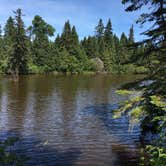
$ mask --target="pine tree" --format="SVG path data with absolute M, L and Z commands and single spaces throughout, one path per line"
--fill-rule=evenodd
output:
M 72 29 L 69 21 L 67 21 L 64 26 L 64 28 L 61 37 L 58 37 L 56 40 L 55 44 L 58 44 L 59 42 L 59 48 L 61 48 L 59 56 L 63 56 L 65 62 L 61 64 L 69 63 L 70 61 L 71 65 L 67 64 L 66 65 L 71 69 L 69 70 L 63 70 L 63 72 L 68 72 L 66 71 L 73 72 L 80 72 L 84 70 L 87 63 L 87 57 L 85 52 L 79 41 L 78 35 L 76 30 L 75 26 L 72 27 Z M 64 56 L 65 52 L 67 52 L 66 55 L 65 54 Z
M 150 6 L 149 10 L 146 13 L 142 14 L 137 22 L 138 23 L 142 24 L 147 23 L 149 23 L 153 26 L 141 34 L 147 35 L 145 36 L 148 38 L 140 42 L 136 44 L 145 44 L 148 46 L 145 51 L 143 55 L 138 57 L 138 58 L 142 57 L 147 59 L 148 61 L 150 72 L 148 75 L 147 79 L 153 80 L 153 82 L 143 87 L 143 94 L 141 97 L 145 99 L 138 104 L 143 107 L 143 111 L 144 111 L 146 115 L 144 118 L 142 127 L 146 128 L 150 124 L 153 129 L 157 129 L 156 128 L 160 129 L 165 128 L 166 121 L 164 119 L 166 114 L 160 106 L 152 101 L 152 96 L 158 96 L 164 103 L 166 99 L 166 82 L 165 78 L 166 74 L 166 48 L 166 19 L 165 14 L 166 8 L 166 4 L 165 0 L 134 0 L 136 1 L 130 0 L 122 0 L 123 4 L 129 4 L 125 11 L 133 12 L 138 10 L 145 6 Z M 152 62 L 155 60 L 155 63 Z
M 0 24 L 0 38 L 2 38 L 2 29 Z
M 113 41 L 113 37 L 112 26 L 111 20 L 109 19 L 104 32 L 104 40 L 107 48 L 110 47 L 111 47 Z
M 11 34 L 13 38 L 13 51 L 9 57 L 9 68 L 12 74 L 18 79 L 18 75 L 27 73 L 27 38 L 25 32 L 24 23 L 22 19 L 22 10 L 20 9 L 16 9 L 18 10 L 14 12 L 15 14 L 15 33 L 13 34 Z
M 65 23 L 64 28 L 61 36 L 62 46 L 64 47 L 68 50 L 70 50 L 71 46 L 71 37 L 72 39 L 71 35 L 72 31 L 71 33 L 71 26 L 69 20 Z
M 82 45 L 86 53 L 89 58 L 94 58 L 99 56 L 98 51 L 98 45 L 96 37 L 93 37 L 89 36 L 88 38 L 84 38 L 83 42 L 82 40 Z
M 75 26 L 73 26 L 71 32 L 71 39 L 73 40 L 71 40 L 73 47 L 80 45 L 79 44 L 78 34 L 77 34 Z
M 75 26 L 73 26 L 71 30 L 70 37 L 70 47 L 68 49 L 66 48 L 71 56 L 74 56 L 78 58 L 82 55 L 79 55 L 79 53 L 80 49 L 79 51 L 80 47 L 78 37 L 78 35 L 76 31 Z
M 134 36 L 134 26 L 132 25 L 130 29 L 129 36 L 129 40 L 128 38 L 129 44 L 134 44 L 135 41 Z
M 132 25 L 129 31 L 128 44 L 128 59 L 127 57 L 126 61 L 131 61 L 129 60 L 135 59 L 136 55 L 137 57 L 138 51 L 138 47 L 134 45 L 135 41 L 134 34 L 134 26 Z
M 13 52 L 13 48 L 14 48 L 13 46 L 15 34 L 16 32 L 14 20 L 12 17 L 9 17 L 5 25 L 4 30 L 3 40 L 0 42 L 4 44 L 1 45 L 1 70 L 4 72 L 9 72 L 8 60 L 9 58 Z
M 102 61 L 104 62 L 104 70 L 108 72 L 111 72 L 112 70 L 113 64 L 112 66 L 111 55 L 111 50 L 107 48 L 106 48 L 103 53 Z
M 45 22 L 40 16 L 36 15 L 33 20 L 32 23 L 32 28 L 33 44 L 32 51 L 34 64 L 40 67 L 44 68 L 48 66 L 47 62 L 49 55 L 50 44 L 49 41 L 49 37 L 52 37 L 54 34 L 55 29 L 50 25 Z
M 103 59 L 105 48 L 105 43 L 103 38 L 101 38 L 98 42 L 98 47 L 99 57 L 102 61 Z
M 13 40 L 12 39 L 14 35 L 15 37 L 15 31 L 16 33 L 14 20 L 12 17 L 9 17 L 6 23 L 4 30 L 4 38 L 9 39 Z
M 71 32 L 71 49 L 69 50 L 69 54 L 78 60 L 74 62 L 76 62 L 79 63 L 74 65 L 78 66 L 80 67 L 76 70 L 79 72 L 79 71 L 83 71 L 86 66 L 87 61 L 87 57 L 85 52 L 83 48 L 83 46 L 82 48 L 79 42 L 78 35 L 79 34 L 77 34 L 75 26 L 73 26 Z
M 29 40 L 33 40 L 32 35 L 33 37 L 33 31 L 32 33 L 33 28 L 34 27 L 30 26 L 27 28 L 27 32 L 29 39 Z
M 121 46 L 119 38 L 114 34 L 114 38 L 115 50 L 116 53 L 115 58 L 115 70 L 119 72 L 121 65 Z
M 97 41 L 97 48 L 98 56 L 97 57 L 101 59 L 99 60 L 104 60 L 105 59 L 104 56 L 105 47 L 104 34 L 104 26 L 103 21 L 104 20 L 100 19 L 97 26 L 95 28 L 95 34 L 96 32 L 95 36 Z
M 55 42 L 55 47 L 58 48 L 62 47 L 61 46 L 61 38 L 59 34 L 58 34 L 56 38 L 54 44 Z
M 95 28 L 96 32 L 96 37 L 100 40 L 103 36 L 104 32 L 104 28 L 103 21 L 104 20 L 100 19 L 98 24 Z
M 130 56 L 127 48 L 128 42 L 127 35 L 126 37 L 125 33 L 123 33 L 121 34 L 120 43 L 120 52 L 121 52 L 119 56 L 120 56 L 120 64 L 123 64 L 128 61 L 128 60 Z
M 3 42 L 2 35 L 1 24 L 0 26 L 0 74 L 2 72 L 2 68 L 3 64 L 2 60 L 3 58 Z
M 11 54 L 13 50 L 13 47 L 14 39 L 16 35 L 15 32 L 16 34 L 16 29 L 14 19 L 11 17 L 9 17 L 5 25 L 4 30 L 4 40 L 5 46 L 6 56 Z
M 113 67 L 115 62 L 115 54 L 116 56 L 115 45 L 113 35 L 112 24 L 110 19 L 109 19 L 104 32 L 104 35 L 105 49 L 104 57 L 105 61 L 104 59 L 105 63 L 105 70 L 108 71 L 113 71 Z

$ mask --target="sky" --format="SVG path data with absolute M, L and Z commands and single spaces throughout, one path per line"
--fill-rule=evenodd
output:
M 125 12 L 125 6 L 121 4 L 121 0 L 0 0 L 0 23 L 2 27 L 6 24 L 5 23 L 9 16 L 13 16 L 13 11 L 18 8 L 22 8 L 24 16 L 23 19 L 26 26 L 30 25 L 35 15 L 40 15 L 46 22 L 50 24 L 56 29 L 55 36 L 59 33 L 61 33 L 66 20 L 70 20 L 71 24 L 76 26 L 77 31 L 81 39 L 86 36 L 94 35 L 95 27 L 98 23 L 98 19 L 102 18 L 105 25 L 110 17 L 113 27 L 113 32 L 120 36 L 122 32 L 125 32 L 127 36 L 129 33 L 129 29 L 133 23 L 135 31 L 135 37 L 136 41 L 143 39 L 143 36 L 140 36 L 140 34 L 143 30 L 140 26 L 135 23 L 137 19 L 140 14 L 140 11 L 132 13 Z

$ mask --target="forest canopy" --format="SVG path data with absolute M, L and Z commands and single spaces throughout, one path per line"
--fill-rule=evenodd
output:
M 13 14 L 14 16 L 7 19 L 5 27 L 0 30 L 0 73 L 16 74 L 14 75 L 33 73 L 60 72 L 67 73 L 80 73 L 89 71 L 96 72 L 123 73 L 145 73 L 147 70 L 145 65 L 145 61 L 141 61 L 131 62 L 138 54 L 142 54 L 148 46 L 143 44 L 136 47 L 130 47 L 135 43 L 134 34 L 134 28 L 132 24 L 129 30 L 129 34 L 122 33 L 119 38 L 113 31 L 111 19 L 110 18 L 105 26 L 101 18 L 95 28 L 95 35 L 86 37 L 80 41 L 76 28 L 67 20 L 64 25 L 63 31 L 55 37 L 55 28 L 51 25 L 39 15 L 34 16 L 32 23 L 29 27 L 25 27 L 23 19 L 23 14 L 21 9 L 17 9 Z

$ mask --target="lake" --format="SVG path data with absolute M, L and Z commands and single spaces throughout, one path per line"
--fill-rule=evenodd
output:
M 21 154 L 25 154 L 29 158 L 24 165 L 31 166 L 115 166 L 130 166 L 137 165 L 140 155 L 139 153 L 142 142 L 140 138 L 140 130 L 139 126 L 135 126 L 133 131 L 129 131 L 129 119 L 127 115 L 125 115 L 118 119 L 113 118 L 113 110 L 117 108 L 119 102 L 126 100 L 128 96 L 120 96 L 114 92 L 123 84 L 136 80 L 139 77 L 135 75 L 126 75 L 122 76 L 116 75 L 72 75 L 74 76 L 54 75 L 43 75 L 21 76 L 19 83 L 14 83 L 9 76 L 0 76 L 0 140 L 4 139 L 8 137 L 18 136 L 21 140 L 15 145 L 14 150 Z

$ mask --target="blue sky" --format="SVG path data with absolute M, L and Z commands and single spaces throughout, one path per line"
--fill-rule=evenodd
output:
M 128 36 L 130 26 L 134 23 L 135 32 L 135 39 L 138 40 L 144 38 L 138 34 L 144 30 L 139 27 L 140 26 L 135 24 L 135 22 L 139 15 L 139 11 L 135 13 L 128 13 L 124 11 L 125 6 L 121 4 L 121 0 L 63 0 L 0 0 L 0 23 L 3 27 L 8 17 L 13 15 L 12 11 L 18 8 L 23 9 L 25 26 L 31 25 L 32 20 L 35 15 L 39 15 L 43 17 L 48 23 L 55 27 L 56 31 L 55 36 L 57 33 L 61 33 L 65 21 L 69 19 L 72 25 L 75 25 L 78 33 L 81 39 L 85 36 L 92 35 L 94 34 L 94 28 L 98 22 L 99 18 L 102 18 L 105 25 L 109 17 L 112 21 L 114 33 L 116 33 L 119 37 L 122 32 L 125 32 Z

